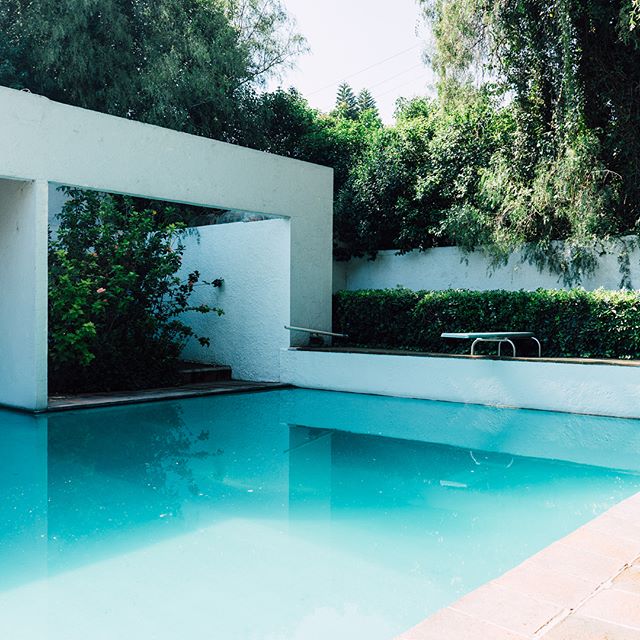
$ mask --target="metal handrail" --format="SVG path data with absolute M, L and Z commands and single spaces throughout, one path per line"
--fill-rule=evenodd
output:
M 347 334 L 343 334 L 325 331 L 286 325 L 285 324 L 284 328 L 291 331 L 299 331 L 311 334 L 312 335 L 321 335 L 335 337 L 348 338 Z

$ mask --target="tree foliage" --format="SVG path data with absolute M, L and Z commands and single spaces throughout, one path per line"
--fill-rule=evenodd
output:
M 278 0 L 97 0 L 58 0 L 3 0 L 0 5 L 0 85 L 29 90 L 61 102 L 205 136 L 225 139 L 236 128 L 239 103 L 270 75 L 275 73 L 304 49 L 304 43 Z
M 371 111 L 375 117 L 379 117 L 377 106 L 374 98 L 369 90 L 364 88 L 356 95 L 352 87 L 348 83 L 344 82 L 339 85 L 337 92 L 335 108 L 333 112 L 333 116 L 354 120 L 358 119 L 366 111 Z
M 297 31 L 295 20 L 288 14 L 281 0 L 224 0 L 225 12 L 239 37 L 239 42 L 249 56 L 248 77 L 262 85 L 270 75 L 280 75 L 283 70 L 291 66 L 297 56 L 307 51 L 306 39 Z
M 351 119 L 356 119 L 359 112 L 358 100 L 352 88 L 348 83 L 345 82 L 340 84 L 337 91 L 336 100 L 335 113 L 343 117 Z
M 420 0 L 436 35 L 432 61 L 439 73 L 443 90 L 453 81 L 482 80 L 480 70 L 498 84 L 509 105 L 515 127 L 510 143 L 496 151 L 480 185 L 491 216 L 490 237 L 506 246 L 528 241 L 548 249 L 552 240 L 561 239 L 584 246 L 591 246 L 599 239 L 637 231 L 640 208 L 640 45 L 637 0 L 506 0 Z M 541 259 L 545 252 L 533 249 Z
M 339 257 L 366 255 L 373 257 L 379 249 L 396 249 L 406 251 L 456 243 L 473 246 L 481 237 L 486 240 L 485 209 L 478 195 L 483 174 L 496 150 L 505 143 L 514 127 L 509 112 L 499 110 L 489 92 L 466 90 L 444 101 L 437 99 L 417 99 L 400 103 L 395 126 L 381 127 L 371 132 L 358 158 L 352 163 L 345 186 L 337 194 L 335 207 Z
M 357 103 L 358 111 L 361 113 L 369 110 L 373 111 L 375 115 L 379 115 L 376 102 L 369 90 L 365 88 L 360 91 L 357 97 Z
M 49 244 L 49 362 L 50 386 L 53 391 L 73 391 L 143 387 L 172 382 L 177 369 L 179 356 L 187 339 L 193 337 L 208 346 L 208 338 L 195 336 L 191 328 L 179 319 L 185 311 L 223 313 L 219 308 L 207 305 L 191 306 L 188 299 L 196 285 L 220 286 L 221 281 L 199 282 L 201 274 L 194 272 L 182 279 L 178 276 L 184 247 L 181 241 L 183 231 L 178 225 L 169 224 L 159 228 L 155 209 L 137 209 L 131 199 L 116 199 L 109 195 L 79 190 L 68 190 L 68 198 L 59 217 L 60 226 Z

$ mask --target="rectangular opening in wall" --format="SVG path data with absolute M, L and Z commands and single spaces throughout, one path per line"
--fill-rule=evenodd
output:
M 233 377 L 245 380 L 277 381 L 279 377 L 279 350 L 287 345 L 290 298 L 290 246 L 289 219 L 278 216 L 163 201 L 49 185 L 49 393 L 55 395 L 128 390 L 179 385 L 195 382 L 203 369 L 206 378 L 214 368 L 225 378 Z

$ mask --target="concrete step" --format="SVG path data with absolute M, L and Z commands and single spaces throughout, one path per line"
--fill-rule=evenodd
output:
M 223 381 L 231 380 L 232 374 L 231 366 L 223 365 L 212 365 L 190 362 L 184 362 L 180 370 L 180 380 L 182 384 L 187 384 Z

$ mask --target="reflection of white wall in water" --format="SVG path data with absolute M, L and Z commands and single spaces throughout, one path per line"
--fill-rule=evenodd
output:
M 225 315 L 189 313 L 185 318 L 197 334 L 211 338 L 211 348 L 202 347 L 192 339 L 182 355 L 185 359 L 203 362 L 226 364 L 232 366 L 234 378 L 250 380 L 279 381 L 279 350 L 288 345 L 289 337 L 283 325 L 288 324 L 290 268 L 289 220 L 277 219 L 248 223 L 222 224 L 199 227 L 196 235 L 187 235 L 181 275 L 185 278 L 190 271 L 198 270 L 203 280 L 224 279 L 224 285 L 218 289 L 206 286 L 197 286 L 190 301 L 195 306 L 201 304 L 222 307 Z
M 48 431 L 46 417 L 3 411 L 0 420 L 0 451 L 2 463 L 0 467 L 0 565 L 0 591 L 5 592 L 17 577 L 36 580 L 47 573 L 47 513 L 49 505 L 47 462 Z M 0 636 L 7 637 L 2 632 L 0 622 Z
M 481 252 L 465 253 L 455 247 L 440 247 L 421 252 L 414 251 L 403 255 L 397 255 L 395 251 L 381 251 L 374 262 L 361 257 L 345 263 L 334 262 L 334 291 L 344 289 L 348 290 L 392 288 L 401 286 L 414 290 L 437 290 L 456 289 L 489 290 L 495 289 L 516 290 L 534 290 L 538 288 L 561 289 L 566 288 L 557 274 L 539 271 L 536 266 L 522 261 L 519 253 L 515 253 L 504 266 L 492 267 L 489 258 Z M 618 260 L 618 253 L 613 252 L 600 257 L 600 267 L 593 276 L 585 278 L 581 284 L 587 291 L 599 288 L 620 289 L 621 275 Z M 633 286 L 640 287 L 640 251 L 636 250 L 630 255 L 631 279 Z
M 334 393 L 330 396 L 321 391 L 296 390 L 282 395 L 281 419 L 288 423 L 313 427 L 319 435 L 328 429 L 462 447 L 474 452 L 490 452 L 556 460 L 563 460 L 611 468 L 640 471 L 640 429 L 636 420 L 525 410 L 517 410 L 448 402 L 433 402 L 385 396 L 375 396 L 352 393 Z

